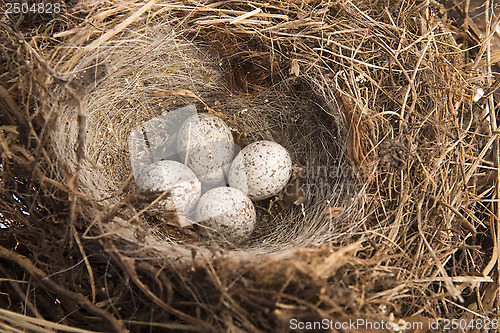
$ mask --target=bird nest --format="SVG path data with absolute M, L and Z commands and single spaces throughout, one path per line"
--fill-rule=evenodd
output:
M 348 322 L 362 318 L 366 330 L 372 322 L 433 324 L 439 318 L 471 319 L 478 310 L 485 317 L 494 317 L 494 270 L 498 254 L 497 194 L 498 143 L 496 124 L 488 115 L 495 107 L 495 85 L 491 85 L 491 54 L 485 37 L 472 64 L 466 60 L 472 53 L 460 47 L 445 16 L 445 8 L 432 1 L 399 1 L 386 7 L 386 1 L 308 2 L 149 2 L 78 3 L 64 8 L 66 17 L 23 29 L 2 22 L 6 73 L 0 92 L 6 101 L 1 134 L 0 222 L 5 226 L 0 256 L 9 263 L 0 267 L 10 279 L 20 278 L 13 267 L 20 266 L 45 290 L 38 301 L 62 303 L 62 313 L 40 310 L 24 296 L 29 292 L 14 281 L 11 289 L 40 320 L 39 328 L 60 320 L 72 305 L 75 314 L 89 313 L 106 321 L 110 329 L 140 331 L 148 326 L 182 330 L 289 331 L 293 322 Z M 214 242 L 202 236 L 195 227 L 185 226 L 178 216 L 157 216 L 148 209 L 164 194 L 140 192 L 134 183 L 129 138 L 133 131 L 178 109 L 212 113 L 226 122 L 240 148 L 260 139 L 278 142 L 290 152 L 295 170 L 285 193 L 256 203 L 257 226 L 248 240 L 231 244 Z M 98 325 L 71 314 L 65 323 L 74 327 L 102 330 Z M 1 312 L 2 321 L 14 322 L 15 314 Z M 474 301 L 483 297 L 490 299 L 481 306 Z M 484 96 L 477 95 L 479 86 L 484 88 Z M 35 325 L 25 316 L 26 325 Z
M 290 152 L 296 171 L 286 191 L 273 199 L 257 203 L 258 226 L 248 240 L 240 244 L 232 244 L 231 249 L 236 255 L 270 254 L 352 236 L 359 232 L 363 221 L 360 217 L 364 200 L 363 175 L 348 162 L 348 122 L 339 108 L 335 93 L 340 94 L 336 77 L 331 77 L 329 83 L 321 77 L 323 69 L 317 64 L 306 66 L 307 60 L 299 55 L 273 55 L 255 50 L 264 48 L 263 42 L 248 40 L 238 41 L 231 31 L 220 31 L 214 27 L 206 28 L 205 18 L 196 18 L 198 29 L 174 28 L 170 14 L 160 15 L 147 25 L 137 21 L 120 31 L 113 31 L 113 37 L 97 39 L 89 45 L 75 45 L 84 29 L 63 44 L 80 47 L 70 55 L 65 51 L 64 61 L 55 68 L 76 89 L 69 92 L 64 87 L 54 86 L 57 104 L 52 105 L 59 114 L 52 137 L 59 160 L 67 165 L 71 173 L 78 173 L 78 189 L 103 208 L 115 212 L 115 216 L 108 215 L 103 219 L 93 206 L 83 210 L 92 227 L 99 224 L 104 232 L 111 233 L 139 246 L 170 256 L 192 258 L 191 250 L 217 246 L 204 240 L 195 229 L 182 227 L 175 218 L 151 216 L 146 208 L 137 204 L 140 195 L 133 183 L 131 163 L 137 150 L 127 145 L 132 132 L 158 116 L 169 116 L 176 108 L 197 102 L 198 109 L 218 115 L 231 126 L 237 143 L 242 147 L 255 140 L 269 140 L 278 142 Z M 162 135 L 161 129 L 148 130 L 150 141 L 154 141 L 155 131 Z M 80 101 L 71 104 L 72 93 L 77 94 Z M 196 33 L 206 35 L 201 40 L 191 36 Z

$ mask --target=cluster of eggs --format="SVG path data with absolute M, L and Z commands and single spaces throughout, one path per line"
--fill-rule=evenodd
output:
M 288 182 L 292 171 L 292 164 L 290 156 L 286 149 L 277 143 L 265 140 L 253 142 L 238 152 L 239 148 L 235 143 L 230 129 L 223 120 L 216 116 L 206 113 L 191 115 L 184 122 L 177 132 L 177 147 L 181 161 L 162 160 L 146 167 L 135 181 L 141 190 L 170 191 L 164 198 L 160 199 L 155 209 L 168 212 L 174 211 L 182 215 L 190 214 L 194 210 L 195 220 L 212 234 L 231 242 L 241 241 L 251 233 L 256 223 L 256 214 L 253 202 L 271 197 L 282 191 Z

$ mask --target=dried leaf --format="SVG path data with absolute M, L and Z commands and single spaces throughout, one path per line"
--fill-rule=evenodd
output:
M 327 206 L 323 211 L 323 213 L 327 219 L 334 219 L 338 218 L 343 211 L 344 209 L 343 207 Z
M 295 76 L 298 77 L 300 72 L 299 64 L 297 59 L 294 59 L 291 61 L 290 74 Z

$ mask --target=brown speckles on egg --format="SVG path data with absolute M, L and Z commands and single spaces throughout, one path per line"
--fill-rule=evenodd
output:
M 233 242 L 241 241 L 250 235 L 255 226 L 256 214 L 254 206 L 250 199 L 242 192 L 238 189 L 227 187 L 218 187 L 211 190 L 204 194 L 198 203 L 196 211 L 196 220 L 213 231 L 215 236 Z
M 183 164 L 175 161 L 160 161 L 150 165 L 144 169 L 136 181 L 137 185 L 141 190 L 164 191 L 171 190 L 171 196 L 161 200 L 152 210 L 169 211 L 175 211 L 183 215 L 194 207 L 201 194 L 201 184 L 192 170 L 191 170 Z
M 290 156 L 284 147 L 275 142 L 262 140 L 255 142 L 247 146 L 237 155 L 232 164 L 229 173 L 229 185 L 242 191 L 248 195 L 252 200 L 260 200 L 268 198 L 279 193 L 286 185 L 290 177 L 292 169 L 292 164 Z

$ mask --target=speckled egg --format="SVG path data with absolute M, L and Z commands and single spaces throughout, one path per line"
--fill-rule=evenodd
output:
M 243 240 L 249 236 L 254 228 L 256 221 L 256 214 L 254 206 L 251 200 L 241 191 L 237 189 L 229 187 L 217 187 L 206 192 L 199 201 L 196 210 L 196 220 L 206 227 L 206 230 L 217 238 L 233 242 L 237 242 Z
M 182 160 L 198 177 L 203 183 L 215 186 L 220 186 L 225 184 L 224 179 L 224 175 L 227 171 L 234 154 L 235 148 L 233 137 L 229 128 L 222 119 L 207 113 L 201 113 L 189 117 L 182 125 L 179 130 L 177 140 L 177 147 Z
M 137 186 L 142 190 L 162 191 L 171 190 L 171 195 L 160 201 L 152 210 L 170 212 L 175 211 L 180 214 L 186 214 L 195 206 L 201 194 L 201 184 L 193 171 L 183 164 L 175 161 L 163 160 L 152 164 L 145 168 L 136 181 Z
M 253 200 L 260 200 L 268 198 L 277 194 L 284 189 L 289 180 L 292 170 L 292 163 L 290 155 L 284 147 L 275 142 L 263 140 L 257 141 L 243 148 L 235 158 L 230 168 L 228 177 L 230 186 L 239 189 L 249 196 Z

